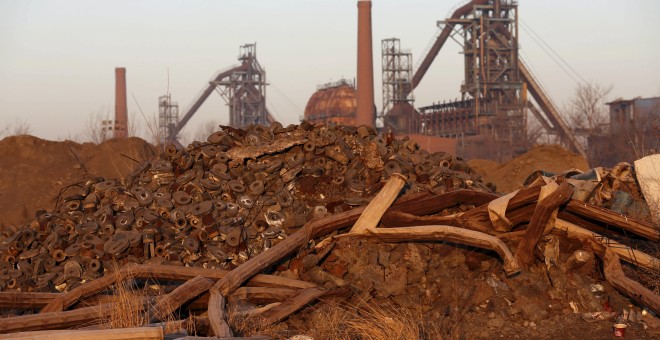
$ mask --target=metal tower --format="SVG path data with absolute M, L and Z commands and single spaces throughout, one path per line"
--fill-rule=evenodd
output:
M 238 59 L 242 64 L 242 68 L 234 71 L 226 77 L 218 81 L 211 82 L 219 87 L 215 88 L 221 95 L 229 107 L 230 126 L 237 127 L 243 127 L 252 124 L 259 124 L 264 125 L 268 123 L 268 113 L 266 109 L 266 76 L 265 71 L 257 61 L 256 44 L 241 45 Z
M 177 133 L 174 131 L 179 121 L 179 108 L 177 103 L 171 101 L 171 95 L 167 94 L 159 97 L 159 115 L 158 113 L 159 121 L 159 129 L 158 138 L 160 139 L 165 138 L 172 135 L 176 136 Z
M 168 140 L 174 140 L 176 136 L 197 111 L 213 91 L 218 91 L 229 107 L 229 124 L 233 127 L 240 128 L 252 124 L 266 124 L 274 121 L 266 107 L 266 77 L 265 70 L 260 66 L 256 56 L 256 43 L 240 46 L 238 58 L 241 64 L 219 72 L 212 77 L 208 84 L 200 93 L 186 110 L 184 115 L 168 136 Z
M 518 44 L 517 3 L 513 1 L 495 1 L 485 4 L 473 5 L 470 13 L 461 19 L 448 19 L 447 23 L 454 24 L 462 30 L 465 65 L 465 83 L 461 90 L 464 97 L 468 94 L 475 100 L 475 115 L 477 134 L 483 128 L 489 129 L 495 141 L 516 147 L 516 142 L 524 142 L 526 132 L 526 116 L 524 111 L 523 86 L 518 67 Z M 486 122 L 480 122 L 480 116 L 492 117 Z
M 396 38 L 383 39 L 381 43 L 382 63 L 382 108 L 383 112 L 389 112 L 396 103 L 403 102 L 413 105 L 414 97 L 412 94 L 412 53 L 408 50 L 402 50 L 400 47 L 400 41 L 397 37 Z

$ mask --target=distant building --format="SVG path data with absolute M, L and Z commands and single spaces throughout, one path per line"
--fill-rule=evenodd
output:
M 631 162 L 644 156 L 660 152 L 660 97 L 648 98 L 638 98 L 628 100 L 618 99 L 609 103 L 609 124 L 608 135 L 589 136 L 590 162 L 591 166 L 612 166 L 621 161 Z

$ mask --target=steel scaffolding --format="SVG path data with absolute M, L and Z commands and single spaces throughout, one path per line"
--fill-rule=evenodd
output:
M 158 113 L 159 121 L 159 131 L 158 138 L 163 139 L 169 136 L 176 136 L 175 129 L 179 121 L 179 108 L 177 103 L 171 101 L 171 95 L 167 94 L 159 97 L 159 115 Z

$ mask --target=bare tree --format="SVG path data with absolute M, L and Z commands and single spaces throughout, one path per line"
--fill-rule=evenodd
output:
M 31 128 L 28 122 L 23 118 L 16 118 L 15 123 L 13 126 L 12 131 L 12 135 L 27 135 L 31 132 Z
M 13 124 L 9 124 L 4 127 L 0 129 L 0 137 L 7 136 L 11 136 L 26 135 L 30 134 L 31 130 L 30 124 L 28 123 L 26 119 L 22 118 L 16 118 Z
M 128 127 L 128 136 L 131 137 L 139 137 L 139 134 L 141 130 L 141 122 L 137 119 L 135 119 L 135 114 L 131 115 L 134 117 L 130 122 L 130 124 Z
M 604 86 L 594 83 L 579 84 L 574 95 L 564 109 L 564 115 L 569 125 L 577 136 L 580 142 L 586 148 L 587 144 L 586 140 L 588 135 L 593 135 L 602 134 L 605 130 L 609 121 L 609 116 L 606 104 L 606 98 L 614 87 L 612 86 Z
M 534 117 L 528 117 L 527 122 L 527 127 L 526 144 L 528 149 L 538 144 L 542 143 L 542 139 L 544 135 L 545 130 L 541 124 L 535 119 L 530 119 Z
M 541 122 L 533 115 L 529 114 L 527 118 L 527 134 L 526 138 L 527 147 L 531 148 L 536 145 L 553 144 L 561 144 L 561 139 L 559 135 L 555 133 L 552 133 L 546 130 Z
M 4 137 L 7 134 L 11 127 L 11 123 L 10 125 L 5 126 L 1 128 L 0 129 L 0 137 Z
M 220 123 L 218 120 L 213 119 L 213 120 L 206 121 L 206 122 L 199 126 L 194 136 L 194 140 L 199 141 L 206 141 L 208 136 L 212 134 L 220 129 L 219 127 Z
M 108 111 L 102 108 L 98 111 L 90 114 L 86 123 L 85 128 L 85 137 L 90 141 L 95 144 L 99 144 L 111 138 L 113 133 L 112 129 L 113 125 Z
M 158 146 L 162 144 L 168 136 L 164 136 L 159 126 L 159 118 L 156 114 L 149 116 L 144 116 L 147 131 L 148 139 L 152 145 Z

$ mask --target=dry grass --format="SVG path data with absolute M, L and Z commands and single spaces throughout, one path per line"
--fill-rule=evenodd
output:
M 115 265 L 114 271 L 111 275 L 115 275 L 115 284 L 111 287 L 112 291 L 112 297 L 110 301 L 112 308 L 109 314 L 100 318 L 100 327 L 104 329 L 122 328 L 137 327 L 145 325 L 149 323 L 149 317 L 146 311 L 147 307 L 145 294 L 136 288 L 133 280 L 124 280 L 118 269 L 118 265 Z
M 110 275 L 116 275 L 115 284 L 111 287 L 112 291 L 112 296 L 110 300 L 112 308 L 108 314 L 102 312 L 102 317 L 99 318 L 99 328 L 106 329 L 140 327 L 151 323 L 149 309 L 155 305 L 157 297 L 165 294 L 164 289 L 159 284 L 151 287 L 138 287 L 135 283 L 135 281 L 130 279 L 126 280 L 119 272 L 117 263 L 113 271 Z M 174 315 L 170 313 L 161 324 L 166 334 L 178 331 L 182 328 L 194 332 L 194 324 L 191 320 L 181 321 Z
M 402 339 L 442 339 L 443 336 L 438 326 L 426 317 L 420 310 L 408 308 L 395 300 L 391 299 L 377 302 L 375 300 L 367 301 L 362 300 L 351 304 L 342 304 L 326 303 L 311 314 L 305 322 L 310 328 L 309 335 L 316 339 L 362 339 L 369 340 Z
M 270 336 L 277 339 L 289 337 L 283 324 L 264 324 L 264 318 L 259 314 L 246 314 L 241 312 L 234 308 L 230 308 L 227 314 L 227 321 L 235 336 L 250 336 L 263 335 Z

